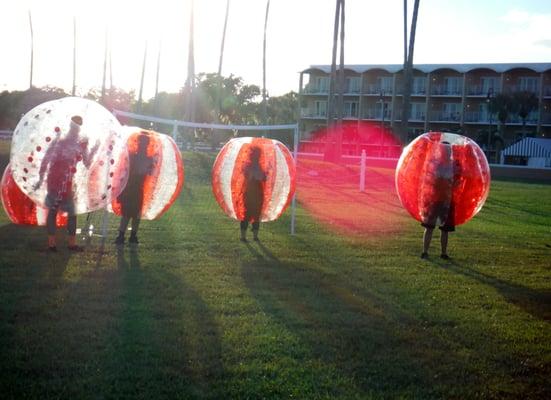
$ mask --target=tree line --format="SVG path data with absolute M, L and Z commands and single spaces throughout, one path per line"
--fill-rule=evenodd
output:
M 126 91 L 117 87 L 106 88 L 103 94 L 101 89 L 95 87 L 81 96 L 99 102 L 111 111 L 115 109 L 175 120 L 183 120 L 187 106 L 192 102 L 195 110 L 195 122 L 244 125 L 279 124 L 296 123 L 298 115 L 298 97 L 296 92 L 290 92 L 281 96 L 268 97 L 264 108 L 261 89 L 256 85 L 246 84 L 241 77 L 232 75 L 224 77 L 216 73 L 201 73 L 196 76 L 196 84 L 193 96 L 185 87 L 174 93 L 162 92 L 144 102 L 137 101 L 134 90 Z M 35 87 L 22 91 L 5 91 L 0 94 L 0 130 L 14 130 L 22 115 L 43 102 L 71 96 L 61 88 L 49 86 L 39 88 Z M 291 132 L 281 140 L 291 145 Z M 170 133 L 170 127 L 159 125 L 158 130 Z M 195 137 L 209 134 L 196 129 Z M 124 122 L 138 124 L 137 120 Z

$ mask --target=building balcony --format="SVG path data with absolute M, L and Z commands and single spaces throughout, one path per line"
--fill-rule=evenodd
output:
M 415 112 L 410 114 L 409 121 L 412 122 L 425 122 L 426 116 L 427 115 L 423 112 Z M 397 110 L 395 113 L 394 117 L 396 121 L 398 121 L 402 119 L 402 110 Z
M 519 115 L 509 115 L 507 119 L 506 124 L 522 124 L 523 122 Z M 525 125 L 536 125 L 538 121 L 538 117 L 537 113 L 531 113 L 526 119 L 525 123 L 527 124 Z
M 385 96 L 392 95 L 393 91 L 392 87 L 387 86 L 383 86 L 375 84 L 368 84 L 364 93 L 364 94 L 373 95 L 381 95 L 381 91 Z
M 379 121 L 383 119 L 382 115 L 381 110 L 380 108 L 371 108 L 373 109 L 368 109 L 363 112 L 362 115 L 362 119 Z M 385 112 L 384 116 L 384 120 L 388 121 L 391 117 L 391 111 L 387 109 Z
M 513 93 L 522 91 L 526 91 L 534 93 L 537 96 L 539 96 L 539 86 L 537 86 L 529 88 L 523 85 L 505 85 L 503 89 L 504 89 L 504 92 L 509 93 Z
M 429 114 L 431 123 L 432 122 L 446 122 L 459 123 L 461 119 L 461 115 L 457 112 L 453 113 L 437 111 L 434 111 Z
M 490 122 L 489 118 L 489 114 L 484 112 L 471 111 L 467 111 L 464 115 L 464 122 L 467 123 L 472 123 L 489 124 Z M 492 121 L 494 123 L 496 123 L 495 117 Z
M 456 88 L 442 85 L 433 85 L 431 89 L 431 95 L 436 96 L 443 96 L 460 97 L 462 96 L 461 89 Z
M 411 92 L 411 96 L 426 96 L 426 90 L 423 86 L 423 88 L 413 86 Z M 404 91 L 404 90 L 403 86 L 399 86 L 398 88 L 397 86 L 396 94 L 402 96 Z
M 302 109 L 301 112 L 301 118 L 308 119 L 326 119 L 327 115 L 326 111 L 317 111 L 309 109 Z
M 326 88 L 307 84 L 303 89 L 303 94 L 322 95 L 328 95 L 330 89 Z
M 541 121 L 542 125 L 551 125 L 551 113 L 544 113 L 543 112 Z
M 496 88 L 488 88 L 487 86 L 477 85 L 470 85 L 466 87 L 466 94 L 467 96 L 476 97 L 487 97 L 489 90 L 494 95 L 499 93 L 498 89 Z

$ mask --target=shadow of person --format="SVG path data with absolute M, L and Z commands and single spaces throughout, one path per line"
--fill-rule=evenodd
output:
M 521 308 L 535 317 L 547 321 L 551 321 L 551 307 L 548 306 L 551 304 L 551 290 L 545 289 L 533 289 L 514 283 L 506 281 L 462 265 L 452 260 L 445 265 L 448 270 L 475 280 L 481 283 L 492 287 L 498 291 L 503 297 L 507 301 Z
M 109 353 L 103 362 L 103 377 L 109 386 L 117 387 L 117 392 L 123 397 L 131 397 L 142 381 L 156 382 L 157 386 L 145 387 L 140 395 L 149 398 L 157 397 L 160 384 L 168 397 L 195 398 L 198 392 L 208 393 L 213 382 L 223 375 L 222 354 L 218 328 L 209 306 L 203 299 L 200 292 L 187 283 L 180 269 L 174 270 L 148 258 L 145 252 L 141 259 L 139 246 L 117 246 L 117 251 L 119 312 L 115 322 L 116 326 L 109 341 L 112 345 Z
M 267 256 L 266 257 L 275 262 L 279 263 L 281 261 L 261 242 L 263 241 L 258 241 L 257 243 L 263 254 Z
M 417 358 L 418 354 L 404 351 L 396 352 L 397 348 L 403 348 L 403 341 L 418 343 L 422 347 L 424 332 L 419 332 L 411 321 L 411 317 L 392 307 L 376 293 L 354 290 L 336 276 L 313 269 L 309 263 L 291 262 L 279 262 L 272 259 L 242 261 L 242 277 L 251 294 L 262 309 L 279 326 L 284 327 L 284 332 L 273 351 L 296 356 L 288 348 L 300 348 L 300 363 L 305 367 L 296 373 L 303 376 L 295 376 L 293 380 L 302 382 L 301 390 L 313 397 L 337 397 L 341 390 L 352 390 L 352 397 L 362 398 L 371 396 L 393 397 L 413 384 L 429 384 L 433 376 L 430 365 L 432 361 Z M 322 395 L 319 388 L 311 381 L 326 379 L 335 383 L 331 390 Z M 332 367 L 323 369 L 308 369 L 312 364 L 321 364 Z M 392 363 L 380 362 L 393 353 Z M 284 341 L 286 337 L 293 337 L 292 345 Z M 343 382 L 349 382 L 342 387 L 338 386 Z

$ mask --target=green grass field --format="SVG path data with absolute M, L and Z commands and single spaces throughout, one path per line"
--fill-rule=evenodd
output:
M 95 399 L 119 398 L 168 399 L 208 398 L 213 399 L 387 399 L 551 398 L 551 185 L 493 181 L 489 199 L 479 215 L 451 235 L 449 251 L 453 258 L 449 263 L 438 258 L 436 236 L 429 261 L 420 259 L 422 229 L 403 212 L 400 233 L 367 231 L 344 235 L 312 217 L 303 207 L 298 209 L 296 236 L 289 235 L 289 211 L 280 220 L 262 226 L 260 243 L 238 242 L 238 224 L 225 216 L 211 196 L 210 177 L 213 155 L 185 153 L 186 184 L 177 202 L 159 221 L 143 221 L 139 247 L 117 249 L 111 242 L 115 235 L 116 219 L 111 218 L 110 239 L 102 255 L 99 251 L 99 239 L 94 238 L 84 254 L 69 254 L 62 245 L 58 254 L 45 253 L 45 229 L 11 225 L 4 214 L 0 212 L 0 395 L 2 399 L 40 398 Z M 4 148 L 2 170 L 7 161 Z

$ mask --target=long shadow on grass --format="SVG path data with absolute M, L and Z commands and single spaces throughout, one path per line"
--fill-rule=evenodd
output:
M 186 284 L 181 274 L 157 264 L 140 262 L 139 251 L 136 247 L 127 249 L 119 248 L 117 256 L 118 271 L 121 279 L 120 314 L 117 319 L 116 333 L 110 346 L 104 379 L 108 381 L 107 386 L 110 390 L 110 395 L 117 397 L 164 398 L 176 398 L 202 397 L 208 392 L 210 383 L 222 376 L 221 351 L 217 328 L 209 309 L 195 290 Z
M 350 382 L 354 386 L 356 395 L 397 396 L 401 395 L 430 397 L 435 396 L 439 389 L 432 385 L 438 366 L 432 351 L 428 351 L 424 332 L 416 331 L 413 323 L 407 323 L 411 318 L 392 308 L 376 295 L 366 292 L 360 292 L 344 285 L 340 279 L 334 280 L 313 269 L 311 265 L 295 262 L 281 262 L 262 242 L 256 249 L 255 244 L 247 245 L 256 260 L 242 263 L 243 278 L 251 293 L 266 313 L 284 326 L 294 336 L 298 336 L 306 351 L 298 350 L 296 354 L 283 354 L 282 357 L 301 358 L 300 362 L 305 365 L 324 364 L 323 372 L 315 369 L 309 373 L 316 373 L 317 385 L 306 389 L 314 397 L 323 393 L 330 397 L 337 397 L 351 390 Z M 453 355 L 438 354 L 441 360 L 449 357 L 451 362 Z
M 46 251 L 46 235 L 45 228 L 8 224 L 0 227 L 0 382 L 0 392 L 3 398 L 19 398 L 27 396 L 37 389 L 37 381 L 50 374 L 52 361 L 41 355 L 49 352 L 46 338 L 51 334 L 50 324 L 56 320 L 59 303 L 56 294 L 60 280 L 66 269 L 69 259 L 73 256 L 63 246 L 59 246 L 59 253 L 51 253 Z
M 547 321 L 551 321 L 551 291 L 543 289 L 539 290 L 535 289 L 531 289 L 524 286 L 502 280 L 475 270 L 466 266 L 461 265 L 455 262 L 451 262 L 446 265 L 447 269 L 453 272 L 473 279 L 481 283 L 492 287 L 499 291 L 505 300 L 521 308 L 535 317 Z

